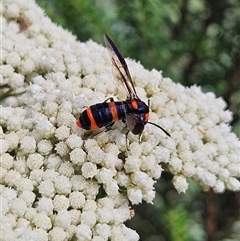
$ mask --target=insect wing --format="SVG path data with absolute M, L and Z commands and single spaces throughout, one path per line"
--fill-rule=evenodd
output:
M 104 38 L 105 42 L 107 48 L 112 62 L 112 66 L 113 72 L 114 77 L 119 84 L 124 87 L 125 92 L 126 90 L 127 96 L 127 97 L 131 99 L 135 97 L 136 98 L 138 98 L 137 95 L 136 91 L 134 87 L 133 82 L 131 77 L 126 63 L 123 57 L 113 42 L 108 35 L 104 34 Z

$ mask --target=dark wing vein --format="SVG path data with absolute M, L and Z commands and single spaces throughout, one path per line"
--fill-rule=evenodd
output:
M 136 91 L 134 87 L 133 82 L 131 77 L 126 63 L 123 57 L 117 48 L 108 35 L 104 34 L 104 38 L 112 63 L 112 67 L 113 75 L 115 79 L 120 85 L 124 86 L 125 91 L 126 91 L 128 99 L 129 98 L 138 98 L 137 95 Z

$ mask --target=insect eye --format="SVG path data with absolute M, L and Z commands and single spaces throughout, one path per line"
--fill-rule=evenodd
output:
M 132 104 L 133 109 L 137 110 L 138 108 L 138 104 L 136 100 L 132 100 L 131 104 Z
M 147 121 L 148 121 L 149 117 L 149 113 L 146 113 L 144 116 L 144 120 Z

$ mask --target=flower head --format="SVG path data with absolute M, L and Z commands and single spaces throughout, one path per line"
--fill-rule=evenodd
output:
M 163 171 L 172 173 L 174 186 L 178 192 L 185 192 L 188 187 L 187 178 L 193 178 L 205 188 L 212 187 L 215 192 L 222 192 L 226 189 L 237 191 L 240 187 L 238 179 L 240 175 L 239 167 L 239 141 L 228 125 L 233 115 L 226 108 L 225 102 L 211 93 L 204 94 L 200 87 L 194 86 L 187 88 L 161 76 L 161 72 L 145 70 L 142 66 L 134 61 L 127 60 L 138 94 L 142 100 L 147 101 L 147 96 L 151 96 L 151 107 L 150 120 L 167 130 L 172 136 L 167 136 L 154 125 L 146 125 L 139 144 L 137 136 L 128 134 L 129 148 L 126 148 L 126 138 L 124 132 L 124 124 L 120 121 L 113 126 L 112 130 L 84 139 L 86 132 L 74 123 L 86 106 L 102 102 L 109 97 L 124 100 L 122 93 L 118 92 L 111 81 L 112 77 L 109 58 L 106 49 L 90 40 L 86 43 L 79 43 L 74 36 L 51 22 L 33 0 L 27 1 L 5 0 L 3 6 L 2 29 L 3 27 L 2 66 L 3 83 L 7 83 L 14 89 L 25 91 L 17 99 L 16 106 L 6 106 L 7 102 L 1 106 L 0 133 L 0 166 L 4 240 L 13 240 L 18 237 L 22 240 L 71 240 L 73 236 L 81 240 L 139 240 L 136 232 L 126 227 L 123 223 L 130 218 L 129 200 L 135 205 L 145 200 L 151 204 L 155 195 L 154 184 L 156 179 L 160 178 Z M 29 26 L 23 31 L 15 20 L 21 15 L 29 21 Z M 101 197 L 102 188 L 105 192 L 106 198 Z

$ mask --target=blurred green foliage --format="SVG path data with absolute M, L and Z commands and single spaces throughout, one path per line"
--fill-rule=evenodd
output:
M 183 205 L 177 205 L 177 206 L 168 210 L 162 218 L 165 222 L 168 227 L 168 229 L 170 232 L 170 236 L 171 240 L 186 241 L 188 241 L 190 237 L 189 234 L 188 230 L 189 226 L 188 221 L 189 220 L 187 211 L 181 206 Z

